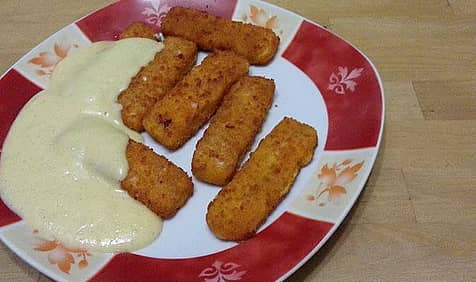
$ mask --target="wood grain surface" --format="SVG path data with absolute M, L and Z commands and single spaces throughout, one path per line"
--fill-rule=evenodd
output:
M 328 27 L 351 42 L 369 56 L 376 65 L 383 78 L 386 98 L 386 118 L 383 142 L 376 164 L 366 188 L 345 222 L 325 246 L 291 277 L 289 281 L 476 281 L 476 0 L 321 0 L 317 1 L 269 0 L 270 2 L 291 10 Z M 0 73 L 4 71 L 24 54 L 51 34 L 80 17 L 111 2 L 106 0 L 69 1 L 55 0 L 1 0 L 0 5 Z M 46 277 L 30 267 L 4 246 L 0 244 L 0 281 L 49 281 Z

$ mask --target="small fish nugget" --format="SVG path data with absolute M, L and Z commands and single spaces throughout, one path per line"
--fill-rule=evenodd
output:
M 248 150 L 262 126 L 273 100 L 275 88 L 274 81 L 261 77 L 251 77 L 247 76 L 240 79 L 237 83 L 233 85 L 229 92 L 225 97 L 223 102 L 211 120 L 210 125 L 197 145 L 193 156 L 192 165 L 193 174 L 199 179 L 205 182 L 217 185 L 225 185 L 230 181 L 244 155 Z
M 186 202 L 191 196 L 193 192 L 193 184 L 190 177 L 180 168 L 162 156 L 154 153 L 153 150 L 142 144 L 130 140 L 127 146 L 126 155 L 129 167 L 128 175 L 121 183 L 121 187 L 128 192 L 129 195 L 142 203 L 162 218 L 167 219 L 173 217 L 176 213 Z
M 119 39 L 134 38 L 138 37 L 141 38 L 146 38 L 154 40 L 156 32 L 153 28 L 143 23 L 139 22 L 136 22 L 131 24 L 120 34 Z
M 269 63 L 277 52 L 280 39 L 271 29 L 249 24 L 229 20 L 205 13 L 194 9 L 179 7 L 174 7 L 168 13 L 164 19 L 161 26 L 161 30 L 163 34 L 168 35 L 179 36 L 195 42 L 202 50 L 231 50 L 240 55 L 248 59 L 251 64 L 263 65 Z
M 122 119 L 125 125 L 131 129 L 140 132 L 144 130 L 142 121 L 147 111 L 181 80 L 191 69 L 195 63 L 197 56 L 197 47 L 193 42 L 177 37 L 167 37 L 164 41 L 164 48 L 159 52 L 149 64 L 142 68 L 136 76 L 131 81 L 127 89 L 122 92 L 118 97 L 118 101 L 123 107 L 121 113 Z
M 229 184 L 222 188 L 214 200 L 209 204 L 206 219 L 208 226 L 218 239 L 238 241 L 247 239 L 253 236 L 269 215 L 289 192 L 292 185 L 301 168 L 308 164 L 312 159 L 317 142 L 317 135 L 315 129 L 309 126 L 290 118 L 284 118 L 260 143 L 257 149 L 237 173 Z
M 207 56 L 200 65 L 196 66 L 170 91 L 158 102 L 149 111 L 144 118 L 143 123 L 145 129 L 155 140 L 169 149 L 174 150 L 181 146 L 194 135 L 203 124 L 205 124 L 214 113 L 222 101 L 225 94 L 230 88 L 232 84 L 248 73 L 248 62 L 243 58 L 230 51 L 220 51 Z

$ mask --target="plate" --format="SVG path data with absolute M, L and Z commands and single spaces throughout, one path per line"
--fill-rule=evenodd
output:
M 319 136 L 319 143 L 312 162 L 301 171 L 290 193 L 271 215 L 255 237 L 239 244 L 217 240 L 208 229 L 205 220 L 206 207 L 220 189 L 194 180 L 195 191 L 193 196 L 174 218 L 165 222 L 161 236 L 149 246 L 133 253 L 107 254 L 92 253 L 87 250 L 65 248 L 60 242 L 45 240 L 0 200 L 0 239 L 22 258 L 43 273 L 56 280 L 130 281 L 165 280 L 188 281 L 268 281 L 285 279 L 318 251 L 339 226 L 357 199 L 364 186 L 376 158 L 382 134 L 384 115 L 384 101 L 382 83 L 375 67 L 365 55 L 347 42 L 325 28 L 291 12 L 267 3 L 253 0 L 214 1 L 166 0 L 123 0 L 114 3 L 67 26 L 41 43 L 12 66 L 0 79 L 0 145 L 5 138 L 11 124 L 22 107 L 31 97 L 48 86 L 48 81 L 56 63 L 76 49 L 100 40 L 115 40 L 130 22 L 140 21 L 148 23 L 160 31 L 160 23 L 169 9 L 177 5 L 197 8 L 223 17 L 272 28 L 282 39 L 277 55 L 271 64 L 261 67 L 252 66 L 249 73 L 275 79 L 277 88 L 274 102 L 267 119 L 252 148 L 285 116 L 291 116 L 316 128 Z M 168 152 L 144 134 L 146 144 L 184 169 L 191 175 L 191 157 L 196 143 L 203 133 L 203 129 L 177 152 Z M 203 59 L 206 53 L 200 53 L 199 60 Z

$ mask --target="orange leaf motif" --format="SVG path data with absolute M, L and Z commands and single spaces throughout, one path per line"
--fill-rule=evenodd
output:
M 29 60 L 28 63 L 32 64 L 37 66 L 36 74 L 39 76 L 43 76 L 50 75 L 53 71 L 57 64 L 66 57 L 72 46 L 76 48 L 79 44 L 74 44 L 72 45 L 68 43 L 63 44 L 59 43 L 55 43 L 52 51 L 47 51 L 41 52 L 36 56 Z
M 347 189 L 343 186 L 349 183 L 354 180 L 357 175 L 359 170 L 363 167 L 364 161 L 361 162 L 354 165 L 352 165 L 353 159 L 347 159 L 338 164 L 336 162 L 331 168 L 326 164 L 322 166 L 318 177 L 320 184 L 316 193 L 315 199 L 319 204 L 320 207 L 326 206 L 325 205 L 320 198 L 327 193 L 328 197 L 328 202 L 333 201 L 342 195 L 347 193 Z M 311 201 L 311 195 L 307 195 L 307 200 Z
M 326 185 L 333 185 L 336 179 L 336 167 L 334 166 L 331 168 L 330 169 L 326 163 L 321 169 L 321 171 L 318 177 L 321 181 L 323 183 Z
M 272 17 L 266 21 L 265 27 L 271 29 L 275 29 L 277 26 L 277 16 L 274 16 Z
M 55 43 L 54 48 L 54 52 L 55 50 L 56 55 L 62 59 L 66 57 L 70 47 L 68 46 L 63 49 L 59 44 Z
M 252 21 L 254 21 L 258 18 L 260 11 L 256 6 L 252 5 L 250 5 L 250 15 L 251 13 L 250 17 Z
M 37 65 L 43 68 L 45 68 L 53 66 L 58 62 L 58 58 L 53 54 L 52 54 L 49 52 L 41 52 L 35 57 L 29 60 L 28 62 L 32 64 Z
M 73 264 L 66 260 L 64 261 L 62 261 L 57 264 L 59 269 L 63 272 L 68 273 L 68 275 L 71 268 L 71 264 Z M 74 261 L 73 262 L 74 264 Z
M 60 245 L 48 254 L 48 260 L 50 264 L 57 264 L 58 268 L 62 271 L 68 274 L 71 267 L 71 264 L 74 264 L 74 258 L 65 248 Z
M 357 164 L 353 166 L 350 166 L 346 168 L 341 172 L 339 174 L 335 182 L 336 185 L 344 185 L 351 182 L 357 175 L 357 173 L 362 167 L 364 163 L 363 160 L 362 162 Z
M 78 248 L 72 248 L 70 249 L 64 246 L 55 240 L 47 240 L 41 239 L 42 243 L 35 247 L 34 250 L 45 252 L 49 252 L 47 258 L 50 264 L 55 264 L 62 272 L 70 274 L 69 273 L 72 264 L 75 264 L 75 260 L 72 253 L 77 253 L 79 257 L 82 257 L 82 260 L 78 263 L 78 267 L 81 269 L 88 266 L 87 257 L 89 254 L 86 250 Z
M 81 270 L 82 269 L 88 266 L 88 264 L 87 260 L 83 260 L 85 259 L 81 260 L 78 264 L 78 266 Z
M 343 194 L 346 194 L 347 192 L 347 191 L 344 187 L 335 185 L 336 186 L 332 186 L 327 189 L 328 193 L 328 197 L 329 201 L 333 201 Z
M 250 21 L 256 25 L 268 28 L 273 29 L 277 27 L 277 16 L 275 16 L 269 17 L 267 13 L 264 9 L 260 9 L 254 5 L 250 5 Z
M 46 73 L 45 71 L 40 69 L 41 70 L 36 70 L 36 74 L 40 76 L 42 76 L 47 75 L 47 71 Z
M 56 248 L 58 245 L 57 241 L 53 240 L 53 241 L 46 240 L 42 240 L 43 242 L 35 247 L 34 250 L 45 252 L 43 251 L 50 251 Z
M 347 159 L 345 160 L 340 164 L 342 165 L 346 165 L 350 164 L 353 160 L 351 159 Z

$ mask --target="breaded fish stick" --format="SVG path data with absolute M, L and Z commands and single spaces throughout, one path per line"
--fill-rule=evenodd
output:
M 130 24 L 121 34 L 119 38 L 119 39 L 134 38 L 138 37 L 141 38 L 146 38 L 154 40 L 156 32 L 153 28 L 143 23 L 139 22 L 137 22 Z
M 203 124 L 206 123 L 219 106 L 225 94 L 234 83 L 248 72 L 248 62 L 243 58 L 238 56 L 230 51 L 226 51 L 209 54 L 200 65 L 195 67 L 163 98 L 151 108 L 144 118 L 143 124 L 147 132 L 159 143 L 170 149 L 176 149 L 185 143 L 190 137 L 194 135 Z
M 257 149 L 250 158 L 237 173 L 229 184 L 224 187 L 209 205 L 206 220 L 212 232 L 220 239 L 237 241 L 246 239 L 254 235 L 257 230 L 290 190 L 290 188 L 301 168 L 311 161 L 317 142 L 316 132 L 312 127 L 298 122 L 290 118 L 284 118 L 260 143 Z
M 166 35 L 179 36 L 195 42 L 202 50 L 231 50 L 240 55 L 248 59 L 251 64 L 263 65 L 268 63 L 274 56 L 277 51 L 279 43 L 279 37 L 270 29 L 257 26 L 229 20 L 214 16 L 194 9 L 179 7 L 174 7 L 169 11 L 161 25 L 161 32 Z
M 143 67 L 135 77 L 131 81 L 127 89 L 122 92 L 118 97 L 118 101 L 123 107 L 121 113 L 124 124 L 130 128 L 139 132 L 144 130 L 142 123 L 145 113 L 183 78 L 191 69 L 196 61 L 197 53 L 197 47 L 193 42 L 177 37 L 167 37 L 164 41 L 164 47 L 147 66 Z
M 253 142 L 257 133 L 261 128 L 273 99 L 275 87 L 274 81 L 260 77 L 251 77 L 247 76 L 240 79 L 237 83 L 233 85 L 216 114 L 212 117 L 210 125 L 205 132 L 202 138 L 197 144 L 193 157 L 192 164 L 192 170 L 194 175 L 199 179 L 205 182 L 218 185 L 225 185 L 230 181 L 236 170 L 242 158 Z
M 126 155 L 129 166 L 128 176 L 121 182 L 121 187 L 128 192 L 130 196 L 141 202 L 158 215 L 165 219 L 174 216 L 178 209 L 184 205 L 193 192 L 193 184 L 190 177 L 180 168 L 175 165 L 164 157 L 156 154 L 150 149 L 144 145 L 130 140 L 126 150 Z

